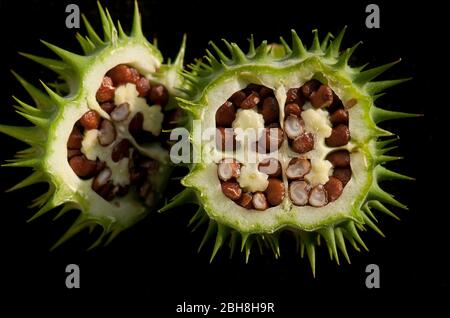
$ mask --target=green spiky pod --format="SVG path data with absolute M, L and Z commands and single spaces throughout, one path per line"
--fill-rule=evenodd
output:
M 185 40 L 174 63 L 162 64 L 163 58 L 158 49 L 147 41 L 142 32 L 138 7 L 136 2 L 131 34 L 127 35 L 118 22 L 115 26 L 109 13 L 99 5 L 100 16 L 103 27 L 104 37 L 99 36 L 83 15 L 87 36 L 76 35 L 84 53 L 80 56 L 46 42 L 42 42 L 62 59 L 51 59 L 27 54 L 23 55 L 57 73 L 62 81 L 55 91 L 42 82 L 45 91 L 40 90 L 15 73 L 16 77 L 34 101 L 34 107 L 16 98 L 18 112 L 35 126 L 19 127 L 0 125 L 0 131 L 30 145 L 30 147 L 18 153 L 15 159 L 4 165 L 11 167 L 29 167 L 33 169 L 33 174 L 9 190 L 16 190 L 36 183 L 47 182 L 50 189 L 34 201 L 32 207 L 40 208 L 33 219 L 57 207 L 62 207 L 57 218 L 70 210 L 80 210 L 80 214 L 74 223 L 57 243 L 55 247 L 82 230 L 100 225 L 103 231 L 92 247 L 109 242 L 121 232 L 139 221 L 150 211 L 155 209 L 163 194 L 171 169 L 168 151 L 160 138 L 164 116 L 177 107 L 175 99 L 180 93 L 175 87 L 181 85 L 179 73 L 183 63 Z M 163 103 L 150 95 L 154 87 L 165 94 Z M 138 142 L 136 137 L 142 135 L 151 137 Z M 133 182 L 135 174 L 139 179 L 139 184 Z
M 406 80 L 371 81 L 397 62 L 366 70 L 362 67 L 350 67 L 347 62 L 357 46 L 339 52 L 345 29 L 335 39 L 329 34 L 321 43 L 316 30 L 311 48 L 306 49 L 296 32 L 292 30 L 292 42 L 290 46 L 281 38 L 281 44 L 269 45 L 264 41 L 256 48 L 251 37 L 249 53 L 244 53 L 238 45 L 224 41 L 229 52 L 228 56 L 211 42 L 215 55 L 208 50 L 204 60 L 191 66 L 192 71 L 183 73 L 190 85 L 189 98 L 179 98 L 180 106 L 191 114 L 192 118 L 201 122 L 201 128 L 191 134 L 192 145 L 200 160 L 190 165 L 190 172 L 181 182 L 187 188 L 164 207 L 163 211 L 187 203 L 199 204 L 199 209 L 190 222 L 196 226 L 207 223 L 207 230 L 200 247 L 211 238 L 215 241 L 211 261 L 222 246 L 228 243 L 232 253 L 237 245 L 248 259 L 253 245 L 272 250 L 276 258 L 280 255 L 279 236 L 282 231 L 290 232 L 296 240 L 302 256 L 305 250 L 315 273 L 315 250 L 321 239 L 325 241 L 331 258 L 339 263 L 338 249 L 349 262 L 345 240 L 357 250 L 366 247 L 358 232 L 368 227 L 382 234 L 376 224 L 374 210 L 396 217 L 384 204 L 407 208 L 379 187 L 380 181 L 387 179 L 411 179 L 384 167 L 384 163 L 399 158 L 386 155 L 395 139 L 393 134 L 377 126 L 381 121 L 415 115 L 384 110 L 374 105 L 375 101 L 382 91 Z M 267 174 L 261 177 L 261 167 L 244 177 L 245 159 L 235 145 L 231 150 L 218 147 L 217 139 L 199 138 L 206 131 L 220 126 L 236 128 L 242 124 L 246 127 L 267 129 L 267 121 L 271 114 L 276 114 L 271 126 L 282 128 L 286 140 L 287 119 L 300 120 L 307 134 L 314 134 L 314 149 L 292 151 L 295 140 L 281 141 L 276 152 L 283 173 L 270 189 L 266 182 Z M 329 140 L 338 124 L 333 124 L 332 107 L 348 114 L 347 123 L 350 140 L 341 144 Z M 328 155 L 337 149 L 349 153 L 351 177 L 344 181 L 336 174 L 340 164 L 330 165 Z M 312 165 L 309 176 L 292 177 L 286 174 L 292 160 L 298 157 Z M 314 83 L 333 90 L 334 103 L 321 105 L 317 100 L 320 89 L 316 87 L 314 93 L 306 98 L 307 88 Z M 293 179 L 303 180 L 299 185 L 308 187 L 307 203 L 301 203 L 302 197 L 296 194 Z M 342 188 L 337 198 L 324 190 L 332 178 Z M 240 164 L 232 177 L 230 165 L 219 169 L 224 157 Z M 297 103 L 298 113 L 287 116 L 288 103 Z M 276 189 L 282 189 L 283 196 L 273 198 Z M 270 112 L 270 105 L 277 105 L 278 110 Z M 319 187 L 312 196 L 311 186 Z M 268 158 L 265 151 L 259 158 Z M 240 147 L 249 154 L 250 148 Z M 265 98 L 271 98 L 267 107 Z M 319 170 L 327 167 L 324 174 Z M 296 173 L 295 168 L 287 174 Z M 272 202 L 267 205 L 264 198 Z M 249 199 L 244 201 L 244 193 Z

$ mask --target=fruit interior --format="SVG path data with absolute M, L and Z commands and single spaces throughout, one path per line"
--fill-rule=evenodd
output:
M 139 73 L 137 69 L 124 64 L 119 64 L 106 73 L 96 93 L 96 99 L 100 106 L 99 110 L 87 110 L 75 124 L 67 142 L 67 159 L 72 169 L 78 177 L 90 183 L 92 189 L 105 200 L 111 201 L 116 205 L 120 206 L 120 197 L 126 196 L 131 192 L 135 192 L 149 208 L 156 204 L 155 192 L 158 185 L 158 175 L 162 173 L 160 163 L 151 148 L 143 144 L 149 141 L 158 141 L 158 137 L 161 133 L 164 118 L 163 111 L 168 102 L 169 95 L 167 89 L 163 85 L 149 81 L 147 77 Z
M 217 130 L 216 139 L 216 146 L 225 158 L 218 163 L 217 172 L 223 194 L 231 200 L 250 211 L 262 211 L 281 204 L 285 199 L 297 206 L 307 205 L 319 208 L 339 199 L 352 175 L 350 165 L 351 137 L 349 127 L 349 115 L 347 109 L 355 105 L 357 100 L 349 100 L 345 108 L 340 99 L 329 86 L 323 84 L 317 80 L 313 79 L 298 87 L 287 90 L 284 106 L 280 107 L 273 90 L 263 85 L 251 84 L 245 88 L 236 92 L 216 111 L 215 118 Z M 246 140 L 242 131 L 253 132 L 256 137 L 254 140 Z M 249 162 L 249 158 L 257 159 Z

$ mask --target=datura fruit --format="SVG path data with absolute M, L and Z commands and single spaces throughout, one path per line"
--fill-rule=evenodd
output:
M 102 233 L 92 246 L 108 242 L 124 229 L 128 228 L 144 217 L 150 210 L 155 210 L 165 188 L 171 168 L 168 149 L 161 129 L 174 123 L 167 122 L 177 110 L 174 97 L 180 93 L 175 87 L 181 86 L 180 70 L 183 64 L 184 42 L 174 63 L 162 64 L 163 58 L 157 48 L 146 40 L 142 32 L 140 15 L 136 3 L 131 33 L 127 36 L 119 23 L 115 26 L 109 13 L 99 5 L 100 16 L 103 27 L 104 37 L 100 37 L 83 15 L 87 36 L 76 35 L 84 53 L 80 56 L 46 42 L 42 42 L 62 59 L 50 59 L 27 54 L 23 55 L 57 73 L 61 81 L 52 89 L 50 85 L 42 84 L 45 90 L 41 91 L 18 75 L 14 73 L 34 101 L 34 106 L 16 99 L 18 113 L 30 121 L 35 126 L 23 127 L 0 125 L 0 131 L 29 144 L 29 148 L 19 152 L 6 166 L 17 167 L 32 167 L 33 173 L 10 190 L 14 190 L 40 182 L 47 182 L 49 187 L 47 192 L 35 200 L 32 206 L 41 208 L 33 218 L 40 216 L 58 206 L 62 206 L 59 216 L 70 210 L 76 209 L 81 211 L 75 222 L 57 243 L 55 247 L 86 227 L 92 229 L 98 224 L 103 228 Z
M 358 232 L 369 227 L 382 234 L 375 222 L 374 210 L 396 217 L 385 204 L 407 208 L 379 187 L 380 181 L 387 179 L 412 179 L 383 167 L 385 163 L 399 158 L 386 154 L 397 139 L 389 132 L 377 126 L 381 121 L 415 115 L 384 110 L 374 105 L 375 101 L 385 89 L 407 80 L 371 81 L 397 62 L 366 70 L 362 67 L 350 67 L 347 62 L 357 46 L 340 51 L 345 28 L 334 38 L 329 34 L 321 43 L 316 30 L 311 48 L 306 49 L 296 32 L 292 30 L 292 45 L 281 39 L 281 44 L 268 45 L 265 40 L 256 49 L 252 37 L 248 53 L 244 53 L 238 45 L 224 41 L 229 53 L 225 53 L 213 43 L 214 54 L 207 50 L 205 58 L 191 65 L 191 71 L 183 71 L 188 85 L 188 98 L 178 98 L 180 107 L 189 113 L 192 120 L 190 124 L 193 153 L 197 155 L 181 183 L 187 188 L 164 207 L 163 211 L 187 203 L 199 204 L 199 209 L 190 222 L 197 226 L 207 222 L 207 229 L 200 248 L 212 237 L 215 241 L 211 261 L 221 246 L 228 243 L 232 253 L 237 245 L 245 253 L 247 261 L 253 245 L 272 250 L 276 258 L 280 255 L 280 233 L 289 233 L 296 239 L 302 256 L 305 250 L 315 274 L 315 248 L 323 239 L 332 259 L 339 263 L 338 248 L 349 262 L 345 240 L 357 250 L 366 247 Z M 212 129 L 217 132 L 210 138 Z

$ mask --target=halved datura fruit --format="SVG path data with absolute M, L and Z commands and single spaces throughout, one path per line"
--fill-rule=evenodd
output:
M 397 62 L 368 70 L 350 67 L 347 62 L 356 47 L 339 52 L 345 29 L 332 41 L 330 34 L 320 43 L 316 31 L 311 49 L 306 49 L 296 33 L 292 30 L 292 45 L 282 44 L 269 45 L 265 42 L 255 49 L 253 38 L 248 53 L 244 53 L 235 43 L 224 41 L 230 52 L 228 56 L 212 43 L 217 57 L 208 50 L 205 59 L 192 66 L 193 72 L 184 74 L 190 85 L 190 99 L 180 99 L 180 105 L 201 123 L 201 132 L 217 129 L 215 141 L 205 138 L 193 140 L 193 147 L 201 157 L 200 162 L 192 165 L 189 174 L 181 181 L 187 188 L 172 200 L 163 210 L 188 202 L 201 206 L 190 222 L 199 224 L 208 223 L 208 228 L 201 246 L 211 237 L 216 237 L 211 260 L 228 238 L 232 252 L 238 243 L 248 259 L 253 243 L 271 249 L 276 257 L 280 256 L 279 237 L 281 231 L 291 232 L 297 241 L 303 255 L 305 248 L 314 273 L 315 269 L 315 245 L 323 238 L 332 258 L 339 262 L 337 248 L 349 260 L 344 239 L 357 249 L 365 246 L 358 233 L 367 226 L 381 233 L 374 223 L 373 209 L 392 215 L 384 203 L 406 208 L 378 186 L 383 179 L 411 179 L 385 168 L 381 164 L 397 158 L 385 154 L 389 145 L 397 139 L 379 139 L 394 135 L 378 127 L 377 123 L 387 119 L 415 116 L 408 114 L 383 110 L 373 105 L 382 90 L 405 80 L 370 81 Z
M 57 246 L 76 233 L 85 228 L 100 225 L 104 230 L 92 246 L 109 241 L 122 231 L 136 223 L 150 211 L 155 209 L 162 196 L 171 168 L 168 151 L 162 136 L 162 128 L 172 113 L 177 111 L 174 97 L 180 93 L 174 88 L 180 85 L 181 78 L 178 74 L 182 67 L 185 41 L 174 64 L 162 64 L 162 54 L 142 35 L 140 15 L 136 4 L 131 34 L 126 36 L 119 23 L 117 29 L 108 12 L 99 5 L 99 9 L 105 38 L 100 38 L 85 18 L 84 20 L 88 35 L 84 37 L 78 34 L 77 38 L 83 50 L 83 55 L 72 53 L 48 43 L 43 43 L 63 60 L 45 58 L 27 54 L 22 54 L 57 73 L 64 81 L 56 92 L 44 84 L 45 92 L 39 90 L 16 74 L 17 78 L 32 97 L 35 107 L 17 99 L 17 111 L 36 126 L 28 127 L 0 126 L 0 131 L 27 143 L 32 147 L 18 153 L 8 166 L 33 168 L 33 174 L 10 190 L 14 190 L 40 182 L 48 182 L 49 190 L 35 201 L 33 206 L 41 208 L 33 219 L 59 206 L 64 206 L 58 216 L 74 209 L 80 210 L 79 216 L 63 237 L 54 245 Z

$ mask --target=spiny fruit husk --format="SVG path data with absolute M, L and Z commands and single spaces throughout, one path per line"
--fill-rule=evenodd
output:
M 403 82 L 409 79 L 371 81 L 399 61 L 367 70 L 362 67 L 349 67 L 348 62 L 357 45 L 340 52 L 341 43 L 345 32 L 345 27 L 335 39 L 329 33 L 321 43 L 315 30 L 312 46 L 307 50 L 296 32 L 292 29 L 292 42 L 290 46 L 281 38 L 281 44 L 269 45 L 264 41 L 256 48 L 251 37 L 249 51 L 245 54 L 237 44 L 223 40 L 230 54 L 225 53 L 213 43 L 214 54 L 207 50 L 205 58 L 190 66 L 192 71 L 184 71 L 184 77 L 189 83 L 188 98 L 179 98 L 180 106 L 202 123 L 202 131 L 215 126 L 215 112 L 235 92 L 244 88 L 249 84 L 260 84 L 273 89 L 280 105 L 284 105 L 283 98 L 289 88 L 301 86 L 313 77 L 330 86 L 343 102 L 353 99 L 358 101 L 357 105 L 349 109 L 351 137 L 357 151 L 351 161 L 353 176 L 339 200 L 321 208 L 295 206 L 286 202 L 262 212 L 250 212 L 229 199 L 222 193 L 214 160 L 210 160 L 213 146 L 196 139 L 192 139 L 193 146 L 202 157 L 202 162 L 190 165 L 190 172 L 181 182 L 187 188 L 173 199 L 162 211 L 187 203 L 199 204 L 199 209 L 190 222 L 196 228 L 205 222 L 208 226 L 199 249 L 211 238 L 215 240 L 211 261 L 220 248 L 228 242 L 232 253 L 238 244 L 248 260 L 252 247 L 256 242 L 260 249 L 265 247 L 272 251 L 275 257 L 280 257 L 279 235 L 282 231 L 291 232 L 303 257 L 305 249 L 315 275 L 315 251 L 320 239 L 324 239 L 331 258 L 339 263 L 338 249 L 350 263 L 345 240 L 357 250 L 361 247 L 367 249 L 358 232 L 368 227 L 383 235 L 377 226 L 374 214 L 375 210 L 397 218 L 384 204 L 406 209 L 407 208 L 379 186 L 380 181 L 388 179 L 412 179 L 383 167 L 385 162 L 400 159 L 386 154 L 397 139 L 393 134 L 377 126 L 380 122 L 391 119 L 411 117 L 415 115 L 381 109 L 375 106 L 375 101 L 385 89 Z
M 168 90 L 171 97 L 166 109 L 175 108 L 176 104 L 173 97 L 181 93 L 174 87 L 181 85 L 179 72 L 182 67 L 185 43 L 184 39 L 179 53 L 174 63 L 162 64 L 163 58 L 156 46 L 149 43 L 142 33 L 140 13 L 136 2 L 131 34 L 127 35 L 118 22 L 116 27 L 108 11 L 98 4 L 104 35 L 102 39 L 83 15 L 84 24 L 87 30 L 87 37 L 77 34 L 76 38 L 85 54 L 81 55 L 70 52 L 46 42 L 41 41 L 62 59 L 61 60 L 45 58 L 29 54 L 23 55 L 57 73 L 63 81 L 56 86 L 58 92 L 51 89 L 49 84 L 41 83 L 46 91 L 41 91 L 14 72 L 15 76 L 32 98 L 35 105 L 30 105 L 16 98 L 18 113 L 30 121 L 35 126 L 21 127 L 0 125 L 0 131 L 30 145 L 30 147 L 18 153 L 15 158 L 3 166 L 16 167 L 31 167 L 34 173 L 8 191 L 16 190 L 41 182 L 49 183 L 48 191 L 36 199 L 31 206 L 40 208 L 31 220 L 48 212 L 57 207 L 63 207 L 55 218 L 58 218 L 70 210 L 80 210 L 80 214 L 74 223 L 53 247 L 57 247 L 69 238 L 86 228 L 92 229 L 98 225 L 102 227 L 102 233 L 91 247 L 104 243 L 108 243 L 122 231 L 128 228 L 144 217 L 150 210 L 131 191 L 125 196 L 110 202 L 106 201 L 90 188 L 90 180 L 81 180 L 74 172 L 68 163 L 66 144 L 75 122 L 87 111 L 91 109 L 105 115 L 96 100 L 96 93 L 107 71 L 119 64 L 133 65 L 138 71 L 152 81 L 164 85 Z M 171 170 L 168 151 L 156 142 L 152 144 L 144 144 L 140 149 L 146 156 L 159 162 L 158 175 L 151 180 L 153 187 L 158 190 L 156 200 L 161 199 Z M 67 93 L 63 96 L 59 91 Z

